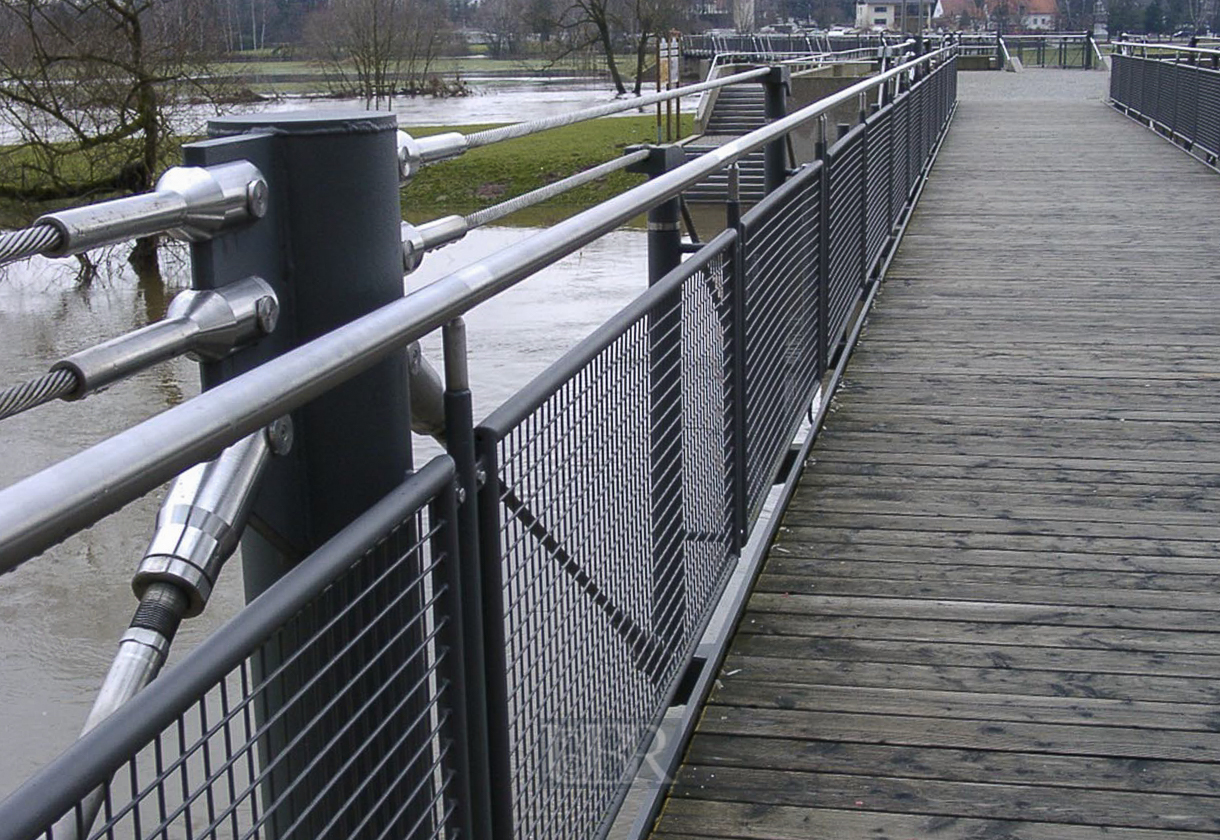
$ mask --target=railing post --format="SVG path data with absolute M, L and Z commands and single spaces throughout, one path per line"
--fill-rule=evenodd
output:
M 765 113 L 768 121 L 772 122 L 785 116 L 787 107 L 786 102 L 790 89 L 791 68 L 785 65 L 771 67 L 771 73 L 762 79 L 765 95 Z M 765 192 L 768 194 L 782 186 L 787 176 L 787 143 L 785 138 L 779 138 L 767 144 L 764 153 Z
M 726 362 L 730 373 L 734 403 L 731 410 L 733 451 L 732 472 L 734 531 L 733 549 L 739 557 L 747 540 L 749 525 L 749 437 L 747 428 L 748 382 L 746 363 L 747 336 L 746 232 L 741 220 L 738 164 L 734 163 L 728 169 L 728 188 L 726 208 L 726 226 L 737 231 L 738 236 L 733 248 L 732 272 L 731 357 Z
M 1085 70 L 1092 69 L 1093 36 L 1092 31 L 1086 30 L 1083 45 L 1084 52 L 1083 65 Z
M 277 331 L 255 347 L 203 368 L 204 388 L 214 386 L 403 296 L 396 117 L 362 111 L 319 116 L 315 113 L 254 115 L 211 120 L 210 139 L 184 149 L 187 164 L 206 165 L 237 159 L 251 160 L 267 177 L 267 212 L 263 222 L 222 238 L 192 245 L 195 285 L 210 288 L 250 275 L 260 276 L 274 287 L 282 306 Z M 272 464 L 265 477 L 242 543 L 246 597 L 252 600 L 300 560 L 398 485 L 412 466 L 406 354 L 400 350 L 375 367 L 311 402 L 294 414 L 296 442 L 291 453 Z M 302 757 L 334 735 L 323 721 L 304 733 L 294 731 L 292 719 L 278 718 L 259 743 L 264 768 L 278 760 L 262 784 L 269 794 L 293 789 L 269 820 L 263 835 L 275 839 L 301 816 L 294 830 L 303 835 L 319 835 L 333 814 L 325 800 L 351 793 L 335 789 L 320 802 L 311 801 L 303 776 L 321 774 Z M 320 662 L 297 662 L 275 677 L 278 686 L 255 711 L 261 722 L 276 719 L 277 705 L 293 688 L 308 684 Z M 294 652 L 277 648 L 256 657 L 260 677 L 273 671 Z M 320 682 L 310 690 L 310 701 L 323 706 L 336 690 Z M 283 758 L 289 744 L 302 735 L 306 745 Z
M 670 652 L 680 644 L 685 622 L 684 543 L 685 539 L 681 359 L 681 291 L 676 292 L 658 303 L 659 314 L 648 316 L 649 353 L 649 410 L 651 575 L 651 629 L 661 647 L 648 652 L 643 668 L 657 678 Z M 649 285 L 654 285 L 681 263 L 680 202 L 676 197 L 661 203 L 648 212 L 648 255 Z M 655 178 L 683 164 L 684 152 L 678 145 L 652 148 L 651 157 L 629 169 Z
M 818 138 L 816 142 L 815 155 L 822 163 L 819 194 L 818 276 L 817 280 L 818 324 L 819 373 L 823 375 L 830 366 L 829 321 L 830 248 L 831 214 L 830 192 L 831 176 L 833 166 L 829 154 L 830 143 L 828 134 L 829 130 L 827 115 L 823 113 L 818 119 Z
M 478 534 L 479 518 L 477 499 L 479 491 L 473 421 L 472 395 L 469 384 L 465 323 L 460 316 L 443 327 L 443 341 L 445 379 L 444 406 L 446 449 L 453 459 L 459 488 L 455 530 L 461 537 L 457 540 L 463 648 L 462 674 L 466 739 L 464 756 L 468 773 L 470 832 L 474 840 L 492 840 L 493 791 L 489 728 L 498 725 L 506 729 L 505 708 L 496 708 L 494 718 L 489 718 L 483 606 L 482 567 Z
M 512 753 L 509 718 L 508 672 L 501 528 L 501 493 L 499 481 L 498 440 L 486 436 L 482 430 L 475 430 L 477 469 L 486 472 L 475 501 L 478 521 L 478 540 L 483 618 L 483 658 L 485 678 L 485 698 L 491 723 L 487 727 L 488 751 L 491 782 L 491 837 L 497 840 L 514 840 Z

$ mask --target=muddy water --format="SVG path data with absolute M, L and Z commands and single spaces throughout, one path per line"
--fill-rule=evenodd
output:
M 561 114 L 614 101 L 616 97 L 609 82 L 598 79 L 577 78 L 544 80 L 491 78 L 469 78 L 471 96 L 446 98 L 420 97 L 399 97 L 383 108 L 397 114 L 400 126 L 457 125 L 517 122 Z M 302 96 L 286 96 L 279 99 L 246 106 L 226 106 L 226 113 L 270 113 L 303 109 L 327 111 L 360 109 L 364 101 L 349 99 L 319 99 Z M 207 119 L 216 116 L 215 110 L 206 105 L 183 106 L 171 117 L 176 129 L 185 136 L 205 135 Z M 0 123 L 0 144 L 17 142 L 20 138 L 12 127 Z M 683 112 L 693 112 L 697 106 L 698 96 L 683 98 L 681 105 Z M 624 112 L 625 116 L 656 112 L 654 106 L 644 111 L 634 110 Z
M 0 579 L 0 761 L 0 799 L 74 740 L 135 604 L 128 582 L 149 538 L 159 496 L 145 498 Z M 486 414 L 645 287 L 645 233 L 636 229 L 613 233 L 467 315 L 476 418 Z M 158 318 L 188 273 L 180 252 L 170 255 L 169 287 L 138 282 L 119 254 L 111 254 L 90 286 L 78 285 L 74 261 L 34 260 L 0 270 L 0 386 L 37 376 L 60 357 Z M 191 396 L 198 391 L 192 362 L 168 363 L 79 403 L 57 402 L 0 423 L 0 487 L 8 484 Z M 408 279 L 408 288 L 417 288 L 470 261 L 532 234 L 530 229 L 492 228 L 472 232 L 462 243 L 429 255 L 420 271 Z M 240 571 L 233 563 L 227 568 L 205 616 L 185 623 L 174 649 L 178 657 L 241 606 Z M 426 351 L 440 367 L 439 335 L 425 341 Z M 421 440 L 416 460 L 428 458 L 431 444 Z

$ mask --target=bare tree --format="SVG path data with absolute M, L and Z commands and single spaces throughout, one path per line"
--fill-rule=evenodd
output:
M 367 109 L 390 103 L 395 93 L 422 93 L 432 66 L 448 36 L 443 7 L 437 0 L 331 0 L 329 5 L 316 11 L 306 24 L 306 39 L 312 51 L 338 82 L 339 92 L 356 95 L 364 100 Z
M 612 0 L 573 0 L 560 14 L 559 24 L 573 36 L 577 45 L 598 44 L 603 51 L 611 78 L 618 94 L 622 95 L 627 92 L 616 61 L 614 44 L 616 31 L 621 30 L 621 18 Z
M 0 34 L 7 47 L 0 52 L 0 114 L 18 135 L 16 144 L 8 148 L 8 170 L 20 173 L 16 181 L 0 185 L 0 196 L 29 200 L 75 199 L 102 192 L 147 190 L 177 149 L 174 110 L 192 100 L 215 99 L 217 91 L 206 68 L 218 45 L 211 3 L 198 0 L 0 0 Z M 154 242 L 140 242 L 134 258 L 155 261 Z

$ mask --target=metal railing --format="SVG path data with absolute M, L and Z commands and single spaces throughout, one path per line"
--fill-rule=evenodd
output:
M 887 70 L 685 164 L 672 146 L 652 151 L 648 182 L 404 297 L 380 301 L 357 282 L 372 275 L 401 288 L 401 250 L 396 217 L 398 146 L 390 117 L 296 118 L 262 132 L 248 118 L 216 121 L 216 138 L 187 149 L 193 164 L 247 158 L 269 174 L 267 219 L 195 247 L 196 280 L 209 287 L 254 271 L 282 295 L 281 328 L 255 345 L 205 368 L 205 393 L 0 492 L 0 570 L 7 570 L 289 412 L 299 416 L 297 442 L 262 482 L 258 535 L 245 543 L 246 573 L 261 595 L 229 624 L 0 804 L 0 838 L 207 837 L 604 837 L 658 723 L 687 673 L 696 647 L 813 399 L 833 385 L 956 102 L 956 58 L 947 48 Z M 650 216 L 650 289 L 477 426 L 472 422 L 461 313 L 644 212 Z M 445 330 L 444 438 L 450 452 L 401 483 L 411 461 L 396 448 L 406 429 L 403 348 L 439 327 Z M 760 148 L 767 152 L 769 195 L 743 216 L 730 200 L 726 229 L 701 247 L 681 242 L 676 221 L 680 193 Z M 785 136 L 812 125 L 819 140 L 817 160 L 787 171 Z M 859 103 L 861 122 L 837 139 L 826 116 L 845 103 Z M 349 168 L 337 182 L 304 177 L 329 152 Z M 366 297 L 364 314 L 345 311 L 353 297 Z M 334 226 L 325 239 L 307 232 L 323 221 Z M 100 788 L 99 818 L 86 813 Z
M 1104 59 L 1091 32 L 1078 33 L 1067 33 L 1004 35 L 1002 39 L 1010 56 L 1020 61 L 1023 66 L 1074 69 L 1104 69 Z
M 894 41 L 896 37 L 883 34 L 835 35 L 824 33 L 787 34 L 771 33 L 728 33 L 724 34 L 700 34 L 683 36 L 681 44 L 683 54 L 691 57 L 708 58 L 727 53 L 750 56 L 756 60 L 764 61 L 787 55 L 834 52 L 880 46 Z
M 1209 165 L 1216 168 L 1220 149 L 1220 50 L 1124 42 L 1116 42 L 1111 59 L 1110 101 L 1115 108 L 1149 126 Z

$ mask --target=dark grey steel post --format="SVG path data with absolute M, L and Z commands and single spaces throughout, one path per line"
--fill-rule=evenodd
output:
M 727 169 L 728 185 L 726 209 L 726 226 L 737 231 L 738 237 L 733 247 L 731 266 L 731 341 L 725 344 L 732 350 L 726 366 L 730 373 L 733 404 L 731 408 L 733 461 L 731 467 L 731 476 L 734 524 L 733 549 L 739 557 L 748 538 L 749 498 L 748 476 L 749 438 L 747 430 L 748 380 L 746 366 L 746 312 L 745 229 L 741 222 L 739 167 L 735 162 Z
M 651 585 L 652 589 L 651 620 L 654 641 L 641 651 L 637 661 L 654 679 L 659 678 L 672 651 L 681 643 L 685 624 L 684 515 L 681 355 L 681 291 L 659 301 L 660 314 L 650 315 L 648 323 L 650 395 L 650 527 L 652 551 Z M 648 252 L 649 282 L 652 286 L 680 264 L 682 255 L 678 199 L 673 197 L 648 212 Z M 630 169 L 656 178 L 684 163 L 684 154 L 679 146 L 654 147 L 650 157 Z
M 487 731 L 490 772 L 492 777 L 490 822 L 494 840 L 514 840 L 514 779 L 512 773 L 512 741 L 510 736 L 507 649 L 501 528 L 501 504 L 498 453 L 499 439 L 482 429 L 475 429 L 477 468 L 485 472 L 485 478 L 476 499 L 479 528 L 478 541 L 480 556 L 484 638 L 485 694 L 490 721 L 500 721 L 489 725 Z
M 1000 71 L 1005 70 L 1005 64 L 1002 43 L 1002 36 L 997 32 L 996 39 L 996 45 L 995 49 L 996 55 L 996 69 Z
M 829 331 L 830 239 L 831 224 L 830 180 L 833 165 L 829 153 L 830 143 L 827 115 L 823 114 L 818 118 L 815 154 L 822 164 L 819 184 L 817 305 L 818 319 L 818 375 L 822 375 L 831 367 L 831 352 Z
M 1084 53 L 1083 60 L 1083 66 L 1086 71 L 1092 68 L 1093 40 L 1092 31 L 1086 30 L 1083 46 Z
M 489 722 L 485 671 L 482 575 L 479 543 L 477 497 L 479 488 L 476 461 L 472 401 L 467 364 L 467 346 L 464 320 L 458 318 L 443 327 L 445 381 L 444 404 L 446 447 L 455 464 L 460 496 L 456 511 L 459 539 L 462 634 L 464 645 L 463 670 L 467 741 L 466 760 L 470 776 L 468 788 L 471 796 L 471 830 L 474 840 L 489 840 L 492 836 L 492 773 L 488 734 L 489 724 L 507 730 L 507 710 L 502 706 L 496 709 L 496 720 Z
M 268 211 L 263 223 L 193 247 L 195 284 L 208 289 L 254 273 L 272 284 L 283 308 L 276 333 L 256 347 L 204 368 L 204 387 L 210 387 L 403 296 L 396 119 L 393 115 L 359 112 L 277 114 L 213 120 L 208 127 L 212 139 L 186 148 L 186 161 L 194 165 L 246 158 L 266 175 Z M 296 444 L 291 454 L 272 465 L 265 478 L 242 545 L 247 598 L 253 599 L 296 563 L 400 483 L 411 464 L 406 357 L 400 352 L 294 413 Z M 267 825 L 269 837 L 278 837 L 311 803 L 311 784 L 299 784 Z M 296 735 L 293 720 L 281 718 L 259 745 L 262 762 L 266 767 Z M 264 792 L 272 796 L 301 781 L 305 760 L 281 761 L 264 783 Z M 264 721 L 276 713 L 277 696 L 309 680 L 309 664 L 296 664 L 275 681 L 281 690 L 256 711 Z M 334 813 L 323 801 L 298 828 L 306 837 L 318 834 Z M 276 649 L 255 658 L 269 672 L 291 651 Z M 321 745 L 332 735 L 323 723 L 311 729 L 307 737 Z M 310 702 L 326 703 L 325 689 L 311 690 Z
M 791 69 L 787 66 L 771 67 L 771 73 L 761 80 L 764 87 L 765 101 L 765 117 L 770 122 L 786 116 L 786 102 L 790 87 Z M 765 190 L 768 194 L 782 186 L 787 176 L 787 142 L 785 138 L 779 138 L 767 144 L 764 150 L 764 180 Z

